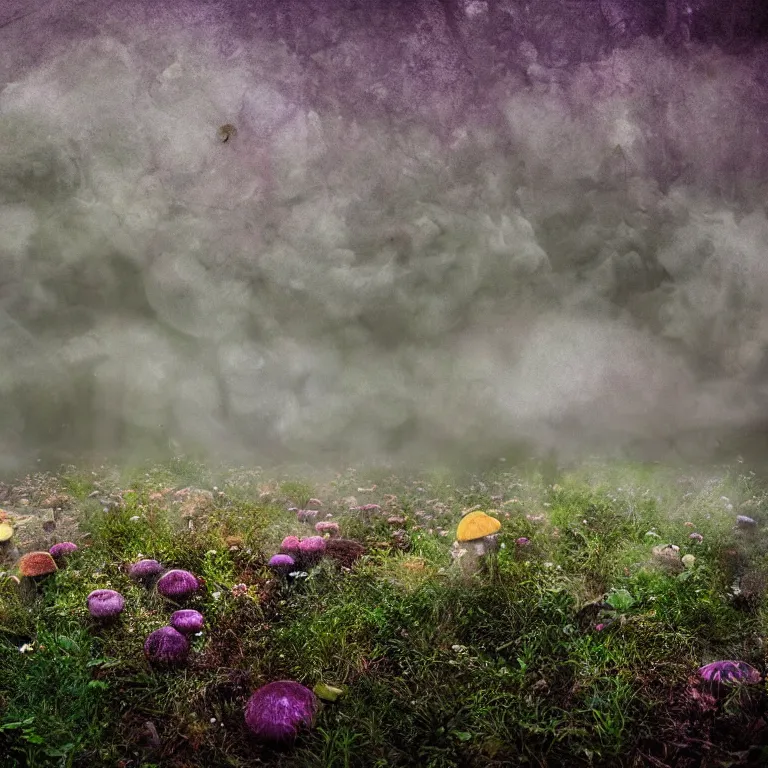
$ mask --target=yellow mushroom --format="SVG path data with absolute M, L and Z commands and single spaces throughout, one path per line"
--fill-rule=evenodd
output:
M 6 523 L 0 523 L 0 544 L 6 543 L 12 538 L 13 534 L 13 530 L 12 526 Z
M 501 527 L 501 521 L 481 511 L 473 511 L 462 518 L 457 528 L 457 542 L 471 542 L 474 546 L 477 555 L 482 556 L 490 549 L 495 549 L 497 542 L 497 534 Z

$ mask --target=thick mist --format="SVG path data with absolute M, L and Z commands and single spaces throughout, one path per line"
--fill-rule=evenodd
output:
M 502 2 L 149 2 L 5 0 L 0 21 L 0 470 L 13 472 L 35 461 L 105 456 L 123 458 L 192 450 L 232 461 L 439 460 L 450 455 L 491 456 L 521 442 L 543 451 L 634 451 L 657 456 L 689 435 L 719 436 L 758 426 L 764 419 L 768 365 L 768 49 L 763 44 L 727 46 L 696 32 L 698 5 L 680 39 L 663 33 L 664 9 L 649 4 L 637 20 L 619 3 L 576 3 L 556 12 L 551 4 Z M 732 41 L 749 33 L 749 13 L 716 29 Z

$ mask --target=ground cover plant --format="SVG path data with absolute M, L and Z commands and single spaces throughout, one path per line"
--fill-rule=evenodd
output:
M 298 470 L 283 474 L 255 468 L 213 469 L 184 459 L 128 472 L 103 467 L 32 476 L 0 487 L 4 520 L 15 530 L 0 575 L 0 766 L 272 766 L 304 768 L 315 766 L 758 766 L 768 761 L 765 688 L 768 572 L 768 494 L 758 476 L 742 468 L 677 473 L 656 465 L 588 464 L 558 472 L 543 466 L 496 467 L 477 473 L 350 470 L 326 476 Z M 278 744 L 259 739 L 245 717 L 253 692 L 277 681 L 293 681 L 303 697 L 300 716 L 276 729 L 290 737 Z M 502 522 L 497 541 L 472 569 L 464 568 L 471 542 L 455 541 L 461 516 L 478 509 Z M 16 581 L 19 554 L 45 550 L 66 540 L 77 544 L 48 576 Z M 134 564 L 151 558 L 167 571 L 189 571 L 198 587 L 179 598 L 160 595 L 157 570 L 139 578 Z M 268 565 L 288 536 L 308 540 L 325 530 L 323 557 L 304 559 L 294 544 L 295 571 Z M 88 596 L 97 590 L 114 590 L 125 600 L 121 611 L 106 621 L 89 614 Z M 184 653 L 168 662 L 167 633 Z M 724 659 L 743 663 L 727 666 L 698 669 Z

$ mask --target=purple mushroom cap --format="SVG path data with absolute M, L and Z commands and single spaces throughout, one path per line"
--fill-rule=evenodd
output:
M 295 557 L 300 553 L 300 539 L 296 536 L 288 536 L 283 539 L 280 548 L 281 552 Z
M 144 580 L 149 579 L 159 574 L 163 569 L 162 565 L 157 560 L 151 559 L 142 559 L 131 565 L 128 570 L 128 575 L 135 580 Z
M 98 589 L 90 593 L 87 598 L 87 603 L 88 609 L 92 617 L 99 619 L 106 619 L 114 617 L 120 614 L 124 610 L 125 601 L 122 595 L 116 591 L 109 589 Z
M 291 743 L 296 737 L 301 728 L 311 728 L 317 708 L 317 698 L 310 689 L 296 682 L 290 681 L 276 681 L 263 686 L 253 693 L 246 705 L 245 712 L 246 725 L 255 737 L 261 741 L 275 743 Z
M 743 528 L 752 528 L 756 527 L 757 523 L 754 519 L 748 516 L 744 515 L 737 515 L 736 520 L 738 527 Z
M 744 661 L 723 660 L 710 663 L 699 668 L 698 673 L 701 678 L 707 682 L 719 684 L 720 683 L 728 684 L 739 683 L 756 683 L 760 682 L 762 678 L 759 671 Z
M 167 572 L 160 578 L 157 584 L 157 589 L 159 593 L 165 597 L 173 599 L 183 599 L 192 595 L 199 587 L 199 583 L 195 576 L 188 571 L 180 569 L 175 569 Z
M 165 626 L 150 633 L 145 642 L 144 647 L 145 656 L 151 663 L 170 666 L 181 664 L 186 660 L 190 650 L 189 642 L 185 636 L 172 626 Z
M 530 539 L 526 537 L 518 537 L 520 538 L 516 539 L 516 544 L 521 547 L 530 545 Z
M 296 568 L 294 559 L 290 555 L 284 554 L 275 554 L 269 561 L 268 565 L 270 569 L 279 574 L 285 575 L 291 572 Z
M 53 545 L 48 551 L 55 560 L 62 559 L 68 555 L 78 550 L 78 546 L 71 542 L 62 542 Z
M 204 624 L 204 617 L 200 612 L 190 609 L 183 609 L 173 613 L 169 623 L 174 629 L 183 634 L 192 634 L 202 631 Z
M 301 540 L 299 547 L 299 553 L 300 563 L 304 566 L 310 567 L 319 563 L 325 553 L 326 545 L 325 538 L 318 536 L 313 536 Z

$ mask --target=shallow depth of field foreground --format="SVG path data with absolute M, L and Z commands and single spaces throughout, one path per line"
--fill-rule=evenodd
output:
M 126 473 L 104 467 L 33 476 L 0 487 L 4 522 L 14 533 L 2 546 L 5 563 L 0 588 L 0 762 L 4 766 L 388 766 L 759 766 L 768 758 L 764 641 L 768 627 L 764 595 L 768 584 L 766 493 L 761 479 L 742 465 L 689 473 L 652 466 L 588 464 L 563 472 L 548 464 L 506 466 L 473 476 L 436 472 L 411 475 L 351 470 L 307 479 L 250 468 L 221 470 L 178 460 Z M 248 698 L 275 681 L 291 681 L 304 699 L 290 713 L 263 701 Z M 27 577 L 46 557 L 23 557 L 67 540 L 78 549 L 55 548 L 56 571 Z M 497 534 L 460 543 L 456 533 L 493 524 L 480 511 L 501 523 Z M 194 575 L 190 592 L 182 595 L 183 577 L 161 575 L 179 569 Z M 130 567 L 149 559 L 163 568 L 155 574 Z

